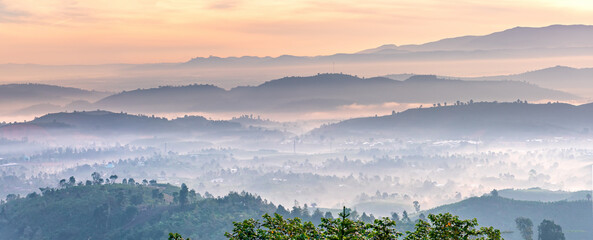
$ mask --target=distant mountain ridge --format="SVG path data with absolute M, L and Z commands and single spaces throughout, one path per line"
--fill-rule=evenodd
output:
M 184 66 L 199 65 L 209 66 L 234 64 L 243 65 L 263 65 L 296 64 L 310 63 L 315 64 L 337 61 L 342 62 L 360 62 L 384 60 L 425 59 L 443 58 L 450 59 L 468 59 L 485 57 L 492 58 L 498 58 L 520 54 L 538 56 L 564 54 L 561 52 L 566 50 L 566 54 L 593 54 L 593 25 L 552 25 L 544 27 L 517 27 L 481 36 L 463 36 L 443 39 L 422 44 L 414 44 L 398 46 L 394 44 L 386 44 L 375 48 L 363 50 L 355 53 L 341 53 L 323 56 L 302 56 L 284 55 L 277 57 L 262 57 L 250 56 L 221 58 L 213 56 L 207 57 L 196 57 L 185 63 Z
M 390 45 L 385 45 L 372 51 L 362 51 L 365 53 L 383 53 L 397 51 L 463 51 L 486 50 L 517 49 L 548 48 L 564 48 L 587 47 L 593 47 L 593 42 L 590 40 L 593 39 L 593 26 L 589 25 L 552 25 L 544 27 L 517 27 L 510 29 L 481 36 L 467 36 L 448 38 L 423 44 L 415 45 L 404 45 L 400 46 Z
M 0 85 L 0 103 L 7 101 L 22 102 L 28 102 L 49 101 L 54 100 L 71 101 L 74 99 L 80 99 L 97 98 L 106 95 L 106 93 L 94 91 L 90 91 L 77 88 L 56 86 L 55 85 L 39 84 L 34 84 L 31 83 L 27 84 L 8 84 Z
M 278 111 L 282 112 L 327 110 L 350 104 L 381 104 L 387 102 L 410 103 L 418 103 L 451 101 L 472 99 L 483 101 L 510 101 L 520 98 L 530 100 L 554 99 L 559 100 L 578 99 L 579 97 L 558 91 L 542 88 L 521 82 L 503 81 L 486 81 L 482 82 L 442 79 L 431 75 L 413 76 L 405 81 L 397 81 L 382 77 L 368 78 L 360 78 L 356 76 L 341 74 L 320 74 L 315 76 L 305 77 L 290 77 L 269 81 L 257 86 L 244 86 L 234 88 L 228 91 L 211 85 L 196 85 L 173 87 L 165 87 L 127 91 L 107 97 L 93 104 L 98 108 L 116 111 L 156 112 L 207 111 Z
M 168 63 L 134 64 L 80 65 L 49 66 L 29 64 L 0 64 L 4 82 L 28 82 L 32 81 L 110 91 L 117 91 L 140 88 L 152 88 L 162 85 L 186 85 L 194 83 L 209 83 L 216 82 L 218 86 L 228 89 L 240 85 L 260 85 L 262 79 L 275 79 L 285 76 L 306 76 L 324 72 L 345 72 L 367 76 L 378 76 L 398 72 L 416 72 L 449 75 L 472 76 L 497 75 L 501 73 L 523 72 L 529 69 L 558 65 L 575 65 L 575 61 L 579 62 L 578 66 L 593 59 L 593 26 L 585 25 L 554 25 L 545 27 L 519 27 L 480 36 L 466 36 L 443 39 L 428 43 L 411 45 L 389 44 L 352 53 L 342 53 L 314 56 L 297 56 L 289 55 L 273 56 L 242 56 L 235 57 L 199 56 L 184 62 Z M 539 61 L 530 61 L 535 58 Z
M 74 134 L 79 133 L 101 136 L 108 135 L 137 134 L 141 136 L 145 135 L 164 134 L 185 134 L 210 132 L 241 131 L 243 127 L 238 123 L 223 121 L 212 121 L 200 116 L 187 116 L 170 120 L 159 117 L 118 113 L 100 110 L 94 111 L 64 112 L 47 114 L 28 122 L 17 123 L 0 126 L 0 137 L 15 138 L 24 137 L 30 135 Z
M 403 112 L 385 116 L 361 118 L 356 118 L 325 126 L 315 130 L 310 133 L 313 137 L 320 135 L 329 136 L 355 136 L 363 134 L 383 137 L 448 139 L 453 138 L 487 139 L 492 138 L 528 138 L 548 136 L 590 136 L 590 129 L 593 129 L 593 104 L 586 104 L 578 106 L 560 103 L 546 104 L 529 104 L 521 101 L 512 103 L 481 102 L 475 103 L 452 103 L 452 105 L 417 109 L 409 109 Z
M 494 76 L 488 76 L 472 78 L 462 78 L 466 80 L 475 80 L 479 81 L 492 80 L 503 80 L 524 81 L 532 83 L 542 87 L 556 89 L 573 93 L 586 97 L 593 98 L 593 68 L 575 68 L 564 66 L 556 66 L 548 68 L 540 69 L 518 74 Z

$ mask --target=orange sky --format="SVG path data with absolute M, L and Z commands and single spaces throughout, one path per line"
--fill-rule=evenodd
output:
M 344 0 L 340 1 L 258 0 L 91 0 L 0 0 L 0 63 L 80 64 L 173 62 L 186 61 L 193 57 L 214 55 L 219 56 L 276 56 L 284 54 L 299 55 L 323 55 L 341 52 L 354 52 L 388 43 L 401 44 L 419 43 L 463 35 L 481 35 L 517 26 L 531 26 L 536 27 L 554 24 L 593 24 L 593 0 L 510 0 L 487 1 L 465 0 L 390 0 Z

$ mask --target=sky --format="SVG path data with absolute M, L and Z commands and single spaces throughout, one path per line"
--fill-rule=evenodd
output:
M 183 62 L 195 57 L 220 56 L 279 56 L 284 54 L 304 56 L 327 55 L 337 53 L 350 53 L 387 44 L 415 44 L 464 35 L 483 35 L 517 26 L 540 27 L 555 24 L 593 24 L 593 0 L 509 0 L 487 1 L 465 0 L 390 0 L 344 0 L 340 1 L 262 0 L 94 0 L 81 1 L 71 0 L 0 0 L 0 63 L 26 63 L 55 65 L 80 64 Z

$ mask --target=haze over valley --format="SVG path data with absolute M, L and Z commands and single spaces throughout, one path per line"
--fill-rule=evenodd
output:
M 447 218 L 449 213 L 462 219 L 477 219 L 479 226 L 472 234 L 493 239 L 593 240 L 593 82 L 593 27 L 591 6 L 560 6 L 556 17 L 571 16 L 585 24 L 572 24 L 566 20 L 543 24 L 512 25 L 475 23 L 470 29 L 466 17 L 452 14 L 425 1 L 434 19 L 448 23 L 432 26 L 433 40 L 417 35 L 417 44 L 369 44 L 359 34 L 378 41 L 409 42 L 413 35 L 399 22 L 423 22 L 429 19 L 418 3 L 397 3 L 425 14 L 395 21 L 379 6 L 392 7 L 385 3 L 352 3 L 353 8 L 327 3 L 335 12 L 318 12 L 317 7 L 300 8 L 302 3 L 252 3 L 225 0 L 215 4 L 160 1 L 99 6 L 81 2 L 59 11 L 49 6 L 0 0 L 0 36 L 7 35 L 7 45 L 0 50 L 23 53 L 0 59 L 0 239 L 167 239 L 261 239 L 238 234 L 249 228 L 270 229 L 252 234 L 274 234 L 275 229 L 255 221 L 274 221 L 306 231 L 303 236 L 319 230 L 317 239 L 330 239 L 327 226 L 352 221 L 365 239 L 376 239 L 377 225 L 386 224 L 402 233 L 389 232 L 390 239 L 413 239 L 427 225 L 430 231 L 439 231 L 437 218 Z M 492 12 L 514 9 L 528 12 L 533 2 L 525 0 L 521 6 L 484 5 L 469 1 L 473 14 L 483 11 L 484 18 L 504 20 Z M 324 39 L 327 49 L 356 43 L 339 54 L 302 49 Z M 39 23 L 64 35 L 49 35 L 45 43 L 25 34 L 41 30 Z M 400 39 L 384 28 L 384 19 L 401 33 Z M 269 19 L 252 18 L 259 8 L 266 10 Z M 268 39 L 268 29 L 284 33 L 281 38 Z M 286 55 L 276 54 L 277 43 L 287 47 Z M 246 48 L 262 54 L 241 56 Z M 326 28 L 337 19 L 345 21 L 335 28 Z M 347 21 L 338 16 L 343 10 L 351 14 Z M 22 33 L 1 30 L 22 26 Z M 72 48 L 57 48 L 56 52 L 47 50 L 68 43 Z M 204 49 L 216 53 L 223 57 L 204 55 Z M 186 42 L 165 34 L 188 37 Z M 342 31 L 348 21 L 353 32 Z M 37 58 L 28 53 L 42 48 Z M 547 2 L 545 9 L 556 9 L 556 5 Z M 445 227 L 457 224 L 453 216 Z M 294 15 L 277 16 L 286 10 Z M 456 29 L 468 27 L 463 35 Z M 218 18 L 225 11 L 225 22 Z M 238 49 L 236 58 L 229 51 Z M 104 62 L 107 53 L 113 60 Z M 159 13 L 168 18 L 155 19 Z M 446 35 L 440 30 L 450 27 Z

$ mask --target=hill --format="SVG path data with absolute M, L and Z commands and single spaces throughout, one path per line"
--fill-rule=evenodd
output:
M 106 93 L 84 90 L 83 89 L 42 84 L 7 84 L 3 85 L 0 85 L 0 102 L 10 101 L 32 103 L 30 102 L 49 101 L 72 101 L 76 99 L 84 99 L 95 98 L 106 95 Z
M 520 201 L 500 197 L 488 196 L 470 198 L 453 204 L 442 206 L 426 211 L 426 213 L 441 213 L 448 212 L 463 218 L 477 218 L 482 225 L 491 226 L 508 233 L 502 235 L 506 240 L 520 240 L 521 238 L 517 231 L 515 224 L 515 218 L 520 217 L 525 217 L 529 218 L 533 221 L 534 227 L 535 237 L 537 237 L 537 226 L 545 219 L 552 220 L 561 226 L 566 237 L 566 239 L 577 240 L 593 239 L 593 211 L 591 202 L 583 200 L 579 201 L 564 201 L 547 203 L 532 201 Z
M 115 111 L 138 111 L 161 112 L 196 111 L 249 111 L 298 112 L 329 110 L 335 109 L 341 106 L 355 104 L 382 104 L 386 102 L 411 103 L 441 102 L 445 101 L 468 100 L 493 101 L 491 100 L 512 101 L 518 98 L 531 100 L 553 99 L 557 100 L 578 99 L 577 96 L 520 82 L 506 81 L 487 81 L 481 82 L 444 79 L 433 76 L 413 76 L 404 81 L 397 81 L 382 77 L 366 78 L 342 74 L 320 74 L 315 76 L 305 77 L 290 77 L 269 81 L 257 86 L 236 87 L 228 91 L 211 85 L 197 85 L 143 89 L 125 92 L 110 96 L 99 101 L 95 104 L 97 108 L 108 109 Z
M 106 92 L 90 91 L 76 88 L 42 84 L 6 84 L 0 86 L 0 114 L 11 115 L 26 115 L 42 113 L 46 113 L 49 111 L 44 109 L 56 110 L 62 108 L 61 106 L 65 105 L 74 101 L 96 101 L 110 94 Z
M 374 136 L 412 138 L 468 138 L 472 139 L 483 138 L 529 138 L 549 136 L 589 136 L 589 131 L 593 126 L 590 120 L 593 116 L 593 104 L 588 104 L 577 106 L 559 103 L 539 104 L 529 104 L 522 101 L 511 103 L 486 102 L 454 103 L 448 106 L 411 109 L 390 115 L 378 117 L 356 118 L 325 126 L 312 131 L 311 135 L 316 136 L 320 135 L 329 136 Z
M 8 124 L 0 126 L 0 138 L 15 139 L 29 138 L 56 141 L 67 141 L 75 139 L 84 140 L 99 138 L 108 138 L 112 140 L 112 136 L 121 136 L 120 140 L 129 139 L 151 139 L 155 141 L 172 141 L 197 137 L 203 140 L 210 139 L 219 139 L 224 136 L 226 140 L 233 139 L 243 139 L 257 136 L 260 140 L 268 137 L 275 138 L 284 136 L 280 132 L 253 127 L 243 127 L 239 122 L 208 120 L 200 116 L 187 116 L 170 120 L 165 118 L 141 115 L 135 115 L 124 113 L 115 113 L 107 111 L 97 110 L 98 111 L 66 112 L 54 113 L 35 118 L 33 121 Z
M 200 116 L 188 116 L 171 120 L 159 117 L 140 115 L 135 115 L 124 113 L 117 113 L 100 110 L 95 111 L 67 112 L 53 113 L 38 117 L 29 122 L 19 123 L 3 126 L 3 128 L 28 127 L 37 127 L 46 130 L 58 129 L 85 132 L 118 133 L 151 133 L 164 132 L 211 131 L 230 129 L 241 129 L 241 124 L 224 121 L 212 121 Z
M 587 200 L 587 196 L 591 194 L 591 191 L 584 191 L 572 192 L 557 190 L 559 191 L 553 191 L 545 189 L 539 188 L 531 188 L 527 189 L 510 189 L 498 190 L 499 196 L 515 200 L 532 201 L 552 202 L 557 201 L 568 201 Z
M 178 232 L 193 239 L 224 239 L 224 232 L 232 230 L 232 221 L 241 221 L 247 218 L 257 218 L 265 213 L 272 213 L 277 210 L 274 205 L 263 200 L 259 197 L 248 194 L 232 193 L 222 198 L 204 198 L 194 192 L 188 194 L 189 203 L 183 207 L 178 203 L 179 187 L 162 184 L 141 185 L 133 184 L 110 184 L 96 185 L 75 186 L 59 189 L 44 189 L 43 195 L 31 194 L 24 198 L 10 200 L 1 206 L 0 219 L 0 235 L 7 239 L 152 239 L 156 240 L 166 239 L 168 232 Z
M 466 80 L 478 80 L 476 81 L 493 80 L 498 81 L 502 80 L 523 81 L 547 88 L 557 89 L 590 98 L 593 97 L 593 68 L 574 68 L 563 66 L 557 66 L 518 74 L 470 78 L 466 78 Z

